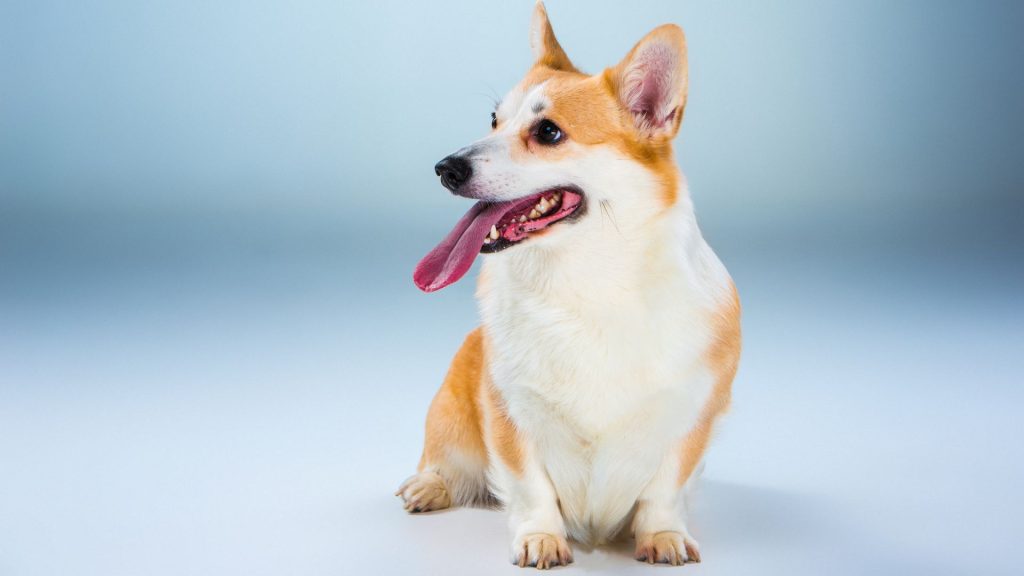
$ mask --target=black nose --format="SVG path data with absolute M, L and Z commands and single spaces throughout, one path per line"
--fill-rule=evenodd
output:
M 455 191 L 471 177 L 472 173 L 472 168 L 470 162 L 462 156 L 458 156 L 453 154 L 446 157 L 435 165 L 435 172 L 440 178 L 442 184 L 451 191 Z

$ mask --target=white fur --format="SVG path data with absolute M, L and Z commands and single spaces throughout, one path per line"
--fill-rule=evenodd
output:
M 713 386 L 713 375 L 704 358 L 713 337 L 711 317 L 730 294 L 729 274 L 701 237 L 684 182 L 675 205 L 666 211 L 653 175 L 645 167 L 608 147 L 579 148 L 565 160 L 512 162 L 502 144 L 503 130 L 485 140 L 482 177 L 501 194 L 523 195 L 556 185 L 575 184 L 586 193 L 588 212 L 576 222 L 560 224 L 514 248 L 485 257 L 478 298 L 489 349 L 489 374 L 507 402 L 508 413 L 525 438 L 525 471 L 520 477 L 505 468 L 500 458 L 491 458 L 491 486 L 509 509 L 517 543 L 532 531 L 567 535 L 584 542 L 598 543 L 611 537 L 635 515 L 633 529 L 642 532 L 672 530 L 687 534 L 676 508 L 679 442 L 693 428 Z M 506 130 L 515 133 L 524 122 L 533 122 L 531 104 L 544 95 L 539 88 L 506 99 Z
M 515 91 L 503 101 L 497 112 L 502 121 L 501 128 L 485 138 L 457 152 L 473 162 L 474 177 L 467 185 L 467 195 L 493 202 L 512 200 L 540 192 L 565 183 L 565 172 L 573 167 L 571 162 L 564 162 L 562 166 L 536 158 L 524 158 L 514 161 L 511 156 L 512 142 L 519 138 L 520 131 L 531 126 L 543 115 L 532 111 L 535 105 L 547 105 L 548 101 L 544 93 L 544 84 L 539 84 L 526 93 Z

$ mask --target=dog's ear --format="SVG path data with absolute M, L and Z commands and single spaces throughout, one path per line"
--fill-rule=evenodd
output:
M 577 71 L 558 42 L 549 21 L 545 7 L 542 1 L 538 0 L 533 12 L 530 29 L 530 43 L 536 65 L 542 65 L 556 70 L 571 71 Z
M 657 28 L 645 36 L 610 73 L 613 85 L 622 104 L 631 114 L 637 127 L 643 134 L 653 137 L 673 137 L 678 130 L 686 103 L 688 74 L 685 37 L 682 29 L 675 25 L 669 24 Z

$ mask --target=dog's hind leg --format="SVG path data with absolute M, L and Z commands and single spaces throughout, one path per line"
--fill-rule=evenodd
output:
M 478 402 L 483 361 L 482 331 L 478 328 L 468 335 L 453 361 L 444 382 L 432 402 L 427 415 L 424 450 L 418 468 L 418 472 L 403 483 L 396 493 L 403 498 L 405 509 L 410 512 L 424 512 L 443 509 L 455 505 L 482 505 L 491 502 L 486 482 L 487 453 L 482 434 L 482 424 Z

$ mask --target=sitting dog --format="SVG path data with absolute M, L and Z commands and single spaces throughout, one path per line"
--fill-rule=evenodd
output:
M 498 501 L 508 510 L 512 537 L 511 560 L 520 566 L 544 568 L 573 562 L 569 541 L 601 545 L 628 527 L 635 539 L 637 560 L 678 565 L 701 558 L 684 518 L 686 488 L 701 463 L 714 423 L 727 407 L 740 353 L 739 302 L 732 280 L 699 231 L 685 181 L 675 162 L 672 141 L 680 126 L 687 97 L 687 67 L 685 37 L 679 26 L 664 25 L 647 34 L 617 65 L 591 77 L 576 69 L 557 41 L 542 4 L 536 4 L 529 37 L 536 64 L 492 113 L 490 135 L 443 159 L 434 167 L 443 185 L 454 194 L 478 200 L 443 241 L 417 265 L 413 281 L 427 293 L 454 283 L 469 270 L 477 254 L 484 254 L 477 292 L 482 324 L 467 336 L 428 412 L 424 448 L 417 472 L 397 490 L 410 513 Z

